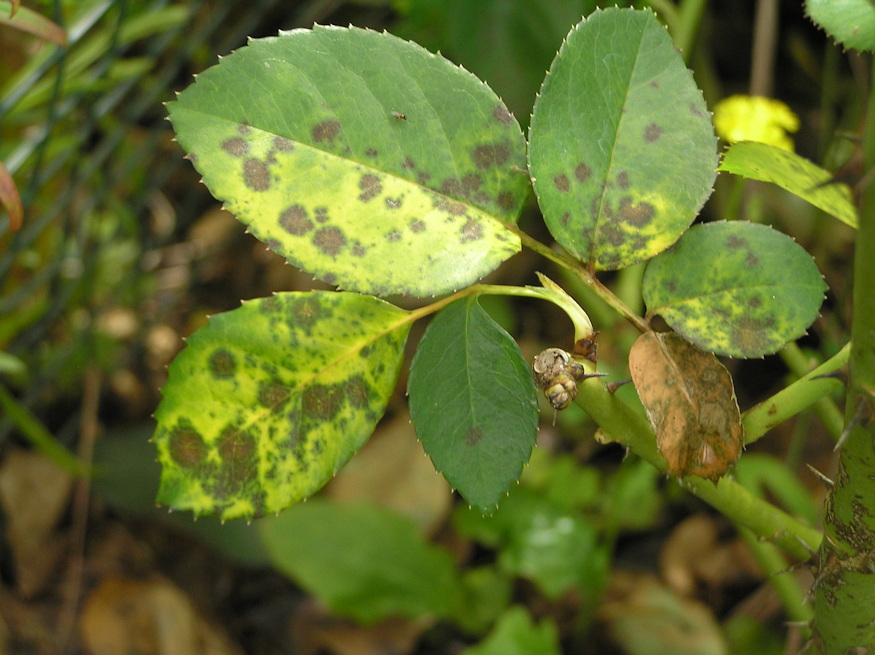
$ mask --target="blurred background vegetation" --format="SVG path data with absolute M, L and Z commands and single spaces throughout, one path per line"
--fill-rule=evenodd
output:
M 651 653 L 794 652 L 802 642 L 762 568 L 730 526 L 646 465 L 590 438 L 595 428 L 575 406 L 550 427 L 548 410 L 531 466 L 498 515 L 489 521 L 459 505 L 420 452 L 407 419 L 401 390 L 371 443 L 325 494 L 336 500 L 367 497 L 413 519 L 426 535 L 452 552 L 473 597 L 466 620 L 378 617 L 380 624 L 364 627 L 333 614 L 273 568 L 255 527 L 170 516 L 153 508 L 158 475 L 149 438 L 166 366 L 206 316 L 275 291 L 312 289 L 313 283 L 265 249 L 212 199 L 172 138 L 162 103 L 246 39 L 319 23 L 382 28 L 442 53 L 490 83 L 525 127 L 540 83 L 566 32 L 597 5 L 592 0 L 255 0 L 245 3 L 228 0 L 35 0 L 24 5 L 67 30 L 63 47 L 0 23 L 0 157 L 18 187 L 26 213 L 20 230 L 0 211 L 0 590 L 0 653 L 120 652 L 142 637 L 144 652 L 353 653 Z M 655 1 L 648 3 L 669 26 L 710 106 L 737 92 L 769 96 L 786 102 L 800 118 L 797 152 L 854 180 L 854 136 L 860 131 L 870 61 L 836 47 L 805 18 L 799 0 Z M 812 363 L 836 353 L 848 336 L 851 231 L 777 189 L 722 178 L 703 216 L 768 222 L 792 235 L 813 254 L 831 289 L 822 316 L 796 352 L 749 362 L 730 362 L 742 410 L 761 400 Z M 822 493 L 803 463 L 830 471 L 836 407 L 828 402 L 788 425 L 743 459 L 738 475 L 815 524 Z M 530 354 L 552 345 L 570 346 L 570 325 L 541 306 L 500 301 L 490 308 Z M 598 326 L 603 366 L 621 378 L 634 331 L 574 287 Z M 132 601 L 153 628 L 174 612 L 189 617 L 184 636 L 200 650 L 182 651 L 112 620 L 121 603 Z M 541 262 L 525 253 L 495 274 L 498 282 L 526 285 Z M 606 279 L 631 306 L 640 306 L 640 268 Z M 523 228 L 547 243 L 550 237 L 532 208 L 522 220 Z M 78 476 L 82 462 L 94 465 L 93 476 Z M 543 531 L 567 527 L 568 537 Z

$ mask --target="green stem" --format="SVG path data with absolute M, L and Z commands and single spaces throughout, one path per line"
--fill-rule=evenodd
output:
M 843 414 L 832 400 L 825 394 L 814 403 L 814 408 L 825 427 L 836 442 L 842 432 L 844 420 Z M 808 374 L 811 369 L 811 363 L 809 359 L 795 342 L 791 342 L 779 353 L 782 359 L 789 368 L 793 374 L 801 378 Z M 842 362 L 841 366 L 846 365 L 850 351 L 850 344 L 847 344 L 839 354 Z M 830 370 L 819 374 L 824 375 L 834 372 Z M 841 382 L 843 387 L 845 381 L 833 378 Z
M 588 270 L 583 263 L 567 255 L 555 251 L 521 231 L 514 228 L 515 233 L 520 237 L 523 244 L 530 249 L 562 267 L 575 272 L 584 284 L 622 316 L 636 327 L 642 333 L 649 330 L 647 323 L 624 303 L 609 289 L 602 284 L 595 276 L 593 272 Z
M 843 381 L 830 375 L 847 364 L 851 349 L 850 344 L 846 344 L 837 354 L 816 368 L 804 374 L 800 378 L 771 397 L 748 410 L 742 416 L 746 445 L 755 442 L 774 427 L 812 405 L 821 402 L 827 394 L 843 386 Z M 836 426 L 829 424 L 828 428 L 832 431 Z
M 756 535 L 746 528 L 738 525 L 738 531 L 748 548 L 767 577 L 769 583 L 777 593 L 788 616 L 792 621 L 804 623 L 810 622 L 813 617 L 813 610 L 811 604 L 806 604 L 805 593 L 800 586 L 795 576 L 788 569 L 788 565 L 781 552 L 772 544 L 761 541 Z M 810 628 L 803 628 L 803 634 L 806 639 L 810 637 Z
M 679 483 L 736 523 L 748 528 L 760 537 L 773 541 L 784 550 L 798 559 L 807 559 L 820 543 L 821 535 L 817 530 L 807 525 L 753 494 L 730 477 L 722 477 L 716 485 L 709 481 L 695 476 L 688 476 Z M 646 418 L 609 391 L 605 384 L 595 379 L 588 379 L 581 383 L 577 402 L 612 440 L 620 443 L 662 471 L 666 471 L 666 463 L 657 450 L 655 437 Z
M 875 623 L 872 619 L 872 609 L 875 603 L 875 515 L 871 508 L 871 499 L 875 497 L 875 450 L 872 445 L 875 432 L 875 301 L 871 289 L 871 281 L 875 275 L 875 184 L 869 184 L 863 191 L 859 226 L 856 236 L 854 259 L 853 315 L 851 327 L 852 343 L 849 364 L 849 377 L 841 451 L 834 485 L 826 499 L 824 510 L 825 537 L 819 555 L 818 585 L 816 591 L 815 628 L 822 652 L 829 653 L 868 652 L 875 643 Z M 868 116 L 863 142 L 864 169 L 871 171 L 875 165 L 875 67 L 873 67 L 868 102 Z

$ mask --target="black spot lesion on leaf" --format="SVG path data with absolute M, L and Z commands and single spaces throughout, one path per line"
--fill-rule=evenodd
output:
M 254 158 L 249 158 L 245 160 L 243 168 L 243 176 L 244 184 L 250 189 L 254 191 L 264 191 L 269 189 L 271 181 L 269 168 L 265 163 L 258 159 Z
M 236 359 L 231 351 L 226 348 L 218 348 L 210 354 L 208 361 L 208 367 L 212 376 L 217 379 L 227 379 L 233 377 L 236 371 L 237 364 Z
M 277 379 L 271 380 L 260 383 L 258 391 L 258 402 L 266 408 L 273 409 L 285 402 L 289 398 L 290 392 L 287 386 Z
M 478 427 L 471 427 L 465 432 L 464 437 L 465 444 L 470 447 L 476 446 L 484 438 L 484 432 L 482 428 Z
M 652 143 L 658 140 L 663 132 L 663 128 L 659 125 L 655 123 L 650 123 L 645 127 L 643 136 L 645 141 L 648 143 Z
M 308 419 L 320 422 L 329 421 L 336 417 L 342 408 L 344 401 L 343 387 L 336 385 L 325 385 L 316 383 L 311 385 L 304 390 L 301 401 L 303 416 Z
M 249 152 L 249 147 L 247 142 L 243 139 L 239 137 L 233 137 L 224 140 L 221 144 L 221 148 L 230 155 L 236 157 L 245 157 Z
M 312 296 L 305 296 L 294 299 L 290 304 L 289 309 L 290 321 L 294 327 L 309 329 L 318 321 L 330 316 L 330 311 L 316 298 Z
M 311 130 L 311 138 L 314 143 L 331 143 L 337 138 L 341 131 L 341 125 L 339 121 L 332 119 L 328 119 L 320 122 L 314 125 Z
M 556 175 L 553 179 L 553 184 L 557 190 L 563 193 L 567 193 L 570 189 L 570 181 L 567 175 L 563 173 Z
M 181 418 L 175 427 L 168 431 L 168 447 L 169 453 L 174 462 L 185 468 L 193 468 L 204 462 L 208 449 L 207 445 L 199 431 L 197 431 L 188 419 Z
M 653 220 L 655 213 L 655 209 L 652 204 L 645 202 L 634 203 L 632 197 L 626 196 L 621 198 L 617 213 L 617 217 L 624 222 L 638 228 L 645 226 Z
M 309 219 L 309 215 L 305 207 L 299 204 L 296 204 L 289 207 L 282 212 L 279 219 L 280 227 L 286 232 L 294 236 L 301 236 L 312 230 L 314 226 L 313 222 Z
M 574 175 L 578 182 L 582 184 L 586 183 L 592 176 L 592 169 L 587 165 L 583 161 L 577 164 L 574 170 Z
M 359 188 L 361 192 L 358 196 L 358 199 L 363 202 L 367 202 L 378 196 L 383 190 L 381 181 L 379 177 L 372 174 L 368 173 L 361 176 L 359 183 Z
M 510 149 L 506 143 L 501 143 L 497 144 L 482 144 L 475 147 L 471 154 L 472 160 L 477 168 L 482 170 L 497 166 L 503 165 L 510 159 Z
M 327 226 L 321 228 L 315 232 L 312 238 L 312 242 L 315 247 L 326 256 L 333 257 L 340 253 L 347 243 L 347 239 L 343 230 L 336 226 Z M 323 280 L 330 283 L 326 275 L 322 275 Z

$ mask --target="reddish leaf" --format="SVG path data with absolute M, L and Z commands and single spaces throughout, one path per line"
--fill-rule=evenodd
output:
M 0 160 L 0 204 L 8 210 L 10 230 L 14 232 L 21 228 L 23 218 L 23 209 L 19 193 L 14 181 L 4 164 Z
M 668 471 L 680 477 L 695 475 L 715 481 L 727 471 L 739 457 L 743 441 L 742 425 L 730 375 L 714 355 L 699 350 L 674 333 L 648 332 L 639 337 L 631 349 L 629 362 L 632 378 L 656 436 L 659 449 L 668 464 Z

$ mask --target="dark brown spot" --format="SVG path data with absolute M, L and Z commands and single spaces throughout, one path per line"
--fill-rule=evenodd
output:
M 502 144 L 486 144 L 475 147 L 472 153 L 472 158 L 478 169 L 486 169 L 495 166 L 499 166 L 505 163 L 510 157 L 510 152 L 507 146 Z
M 417 173 L 417 182 L 425 187 L 431 178 L 431 174 L 425 171 L 421 171 Z
M 759 263 L 759 259 L 754 253 L 749 251 L 745 258 L 745 262 L 748 267 L 757 267 Z
M 654 123 L 649 123 L 651 124 L 647 125 L 644 131 L 644 138 L 647 143 L 652 143 L 659 139 L 663 131 L 662 127 Z
M 511 124 L 514 120 L 513 116 L 503 104 L 499 104 L 493 109 L 492 116 L 498 121 L 505 124 Z
M 288 233 L 296 236 L 300 236 L 312 230 L 314 226 L 313 222 L 309 220 L 308 213 L 306 209 L 301 205 L 297 204 L 285 209 L 280 216 L 279 222 L 281 227 Z
M 378 151 L 374 148 L 369 148 L 365 150 L 365 154 L 367 157 L 374 158 L 378 156 Z
M 336 256 L 342 249 L 345 245 L 347 240 L 342 230 L 335 226 L 328 226 L 319 229 L 313 236 L 313 244 L 324 254 L 330 256 Z
M 368 202 L 382 192 L 382 185 L 379 177 L 371 174 L 363 174 L 359 181 L 359 187 L 361 191 L 358 197 L 362 202 Z
M 553 179 L 554 186 L 561 192 L 568 192 L 570 189 L 570 181 L 567 175 L 563 174 L 556 175 Z
M 463 177 L 461 182 L 463 191 L 466 197 L 470 197 L 482 184 L 482 177 L 476 174 L 468 174 Z
M 402 202 L 401 198 L 394 198 L 386 197 L 385 202 L 387 209 L 397 209 L 402 206 Z
M 343 391 L 336 385 L 313 384 L 305 389 L 302 395 L 302 408 L 304 416 L 310 419 L 318 421 L 329 421 L 337 415 L 343 404 Z
M 360 409 L 364 409 L 369 406 L 370 394 L 370 390 L 369 386 L 362 375 L 357 375 L 348 379 L 345 384 L 345 392 L 347 401 L 354 407 Z
M 690 104 L 689 109 L 691 114 L 700 118 L 704 118 L 705 114 L 699 107 L 694 104 Z
M 574 174 L 576 179 L 581 183 L 585 183 L 589 180 L 592 175 L 592 170 L 585 163 L 581 162 L 575 168 Z
M 252 436 L 235 428 L 228 427 L 224 430 L 219 443 L 218 450 L 226 466 L 245 462 L 254 456 L 255 452 L 255 441 Z
M 727 237 L 726 244 L 726 249 L 732 250 L 744 248 L 748 247 L 747 241 L 742 237 L 735 235 L 731 235 Z
M 395 242 L 400 241 L 402 236 L 400 231 L 396 229 L 391 229 L 385 236 L 386 240 L 390 242 Z
M 456 177 L 446 179 L 441 183 L 440 192 L 445 195 L 449 195 L 458 197 L 463 195 L 463 187 L 461 181 Z
M 188 468 L 196 466 L 204 460 L 207 451 L 207 447 L 201 435 L 186 421 L 180 421 L 179 425 L 170 432 L 169 443 L 169 451 L 172 458 L 178 465 Z
M 625 197 L 621 199 L 618 214 L 619 219 L 636 227 L 641 227 L 649 223 L 653 218 L 655 213 L 655 209 L 650 203 L 642 202 L 637 204 L 633 204 L 631 198 Z
M 760 307 L 762 304 L 762 299 L 758 296 L 753 296 L 749 298 L 747 303 L 748 307 L 755 309 Z
M 328 208 L 323 206 L 319 206 L 314 208 L 314 212 L 316 221 L 321 224 L 327 222 L 329 219 L 328 212 Z
M 333 142 L 337 137 L 341 130 L 341 124 L 335 120 L 325 120 L 315 125 L 311 131 L 311 138 L 314 143 Z
M 407 170 L 415 168 L 415 161 L 409 157 L 405 157 L 401 164 L 401 168 Z
M 238 133 L 242 135 L 248 135 L 251 131 L 251 129 L 249 125 L 244 123 L 244 124 L 239 125 L 237 128 Z
M 467 430 L 464 436 L 464 438 L 466 445 L 471 447 L 475 446 L 482 440 L 484 436 L 484 432 L 482 428 L 478 427 L 472 427 Z
M 295 146 L 293 141 L 284 137 L 275 136 L 273 140 L 273 144 L 275 149 L 280 152 L 286 153 L 294 151 Z
M 426 223 L 419 219 L 412 219 L 409 224 L 410 230 L 415 233 L 419 233 L 425 231 L 426 227 Z
M 654 80 L 653 80 L 648 84 L 653 88 L 660 88 L 660 86 L 658 82 Z
M 626 190 L 630 187 L 630 183 L 628 173 L 625 171 L 621 171 L 617 177 L 617 184 L 621 190 Z
M 274 408 L 287 400 L 289 396 L 289 391 L 287 387 L 277 380 L 272 380 L 267 382 L 263 382 L 259 385 L 258 396 L 258 400 L 260 404 L 268 408 Z
M 236 361 L 232 353 L 227 348 L 218 348 L 209 356 L 208 364 L 210 371 L 213 377 L 219 379 L 225 379 L 233 377 L 236 370 Z
M 308 295 L 294 299 L 289 307 L 289 312 L 292 324 L 306 328 L 310 328 L 321 318 L 323 318 L 326 313 L 323 307 L 315 297 Z
M 265 163 L 255 158 L 248 158 L 244 164 L 244 182 L 247 187 L 255 191 L 263 191 L 268 189 L 270 185 L 270 177 L 269 170 Z
M 248 143 L 244 139 L 237 137 L 224 140 L 221 145 L 222 149 L 226 151 L 230 155 L 236 157 L 243 157 L 247 155 L 249 151 Z
M 461 236 L 461 243 L 478 240 L 483 237 L 483 229 L 481 224 L 468 217 L 460 232 Z
M 497 198 L 498 206 L 505 211 L 509 211 L 514 208 L 516 204 L 515 197 L 513 193 L 508 191 L 500 192 Z
M 367 249 L 363 244 L 356 242 L 352 247 L 351 251 L 354 256 L 361 257 L 365 256 L 367 253 Z

